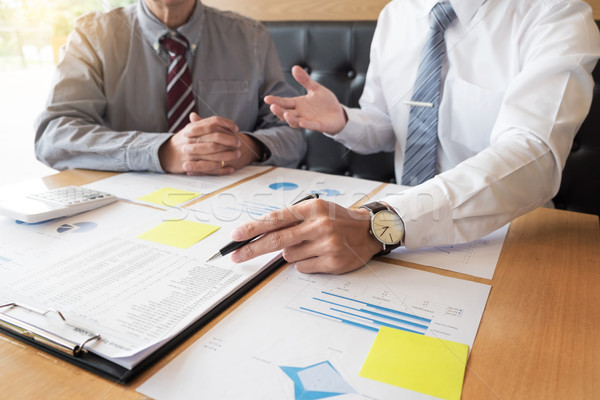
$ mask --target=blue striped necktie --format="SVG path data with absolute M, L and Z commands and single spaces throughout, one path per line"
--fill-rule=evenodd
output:
M 445 51 L 444 31 L 457 16 L 449 2 L 440 2 L 435 5 L 430 14 L 430 35 L 423 49 L 411 101 L 407 102 L 411 107 L 409 115 L 409 121 L 402 180 L 403 185 L 414 186 L 434 177 L 436 173 L 436 157 L 438 117 L 441 81 L 441 72 Z

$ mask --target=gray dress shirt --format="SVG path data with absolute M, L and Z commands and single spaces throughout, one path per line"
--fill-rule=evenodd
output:
M 163 172 L 158 157 L 158 149 L 172 134 L 167 133 L 166 100 L 166 83 L 169 54 L 159 44 L 160 37 L 171 32 L 147 8 L 142 0 L 138 4 L 104 13 L 92 13 L 79 18 L 69 38 L 63 60 L 59 63 L 46 107 L 36 122 L 35 152 L 39 160 L 56 169 L 82 168 L 117 171 L 148 171 Z M 233 13 L 223 12 L 204 6 L 199 0 L 188 22 L 176 30 L 190 42 L 187 60 L 192 72 L 193 88 L 196 97 L 196 111 L 201 117 L 220 116 L 233 120 L 242 131 L 249 132 L 269 148 L 271 155 L 266 164 L 295 167 L 303 155 L 306 147 L 303 133 L 281 123 L 269 110 L 263 99 L 268 94 L 286 97 L 297 95 L 285 82 L 279 59 L 269 34 L 264 25 Z

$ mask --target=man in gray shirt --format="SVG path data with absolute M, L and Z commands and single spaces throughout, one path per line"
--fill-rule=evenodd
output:
M 267 30 L 262 24 L 235 14 L 223 12 L 204 6 L 199 0 L 141 0 L 138 4 L 104 13 L 91 13 L 79 19 L 69 39 L 64 58 L 58 65 L 54 83 L 45 109 L 36 122 L 35 152 L 41 161 L 57 169 L 81 168 L 116 171 L 146 171 L 184 173 L 189 175 L 226 174 L 253 162 L 295 167 L 305 151 L 303 132 L 288 127 L 271 114 L 263 99 L 266 95 L 293 96 L 294 92 L 285 82 L 277 54 Z M 182 52 L 178 56 L 168 42 L 181 44 Z M 172 92 L 182 86 L 181 98 L 172 99 Z M 170 121 L 178 118 L 177 111 L 182 116 L 174 125 Z

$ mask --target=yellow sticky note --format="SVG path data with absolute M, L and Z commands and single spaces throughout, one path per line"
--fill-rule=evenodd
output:
M 207 224 L 183 220 L 174 220 L 172 221 L 166 221 L 142 234 L 138 238 L 180 248 L 186 249 L 200 241 L 219 229 L 219 227 Z
M 444 399 L 460 399 L 468 353 L 468 346 L 464 344 L 404 331 L 383 326 L 380 330 L 361 370 L 360 376 Z
M 182 190 L 168 187 L 166 187 L 144 196 L 137 199 L 139 200 L 155 204 L 162 206 L 176 206 L 200 196 L 202 194 Z

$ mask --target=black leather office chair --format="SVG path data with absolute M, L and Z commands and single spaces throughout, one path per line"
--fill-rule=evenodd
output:
M 557 208 L 580 212 L 596 214 L 600 216 L 600 64 L 599 62 L 593 72 L 595 85 L 592 103 L 589 114 L 583 123 L 576 136 L 569 156 L 563 172 L 561 185 L 559 191 L 553 200 Z M 596 22 L 600 29 L 600 21 L 596 21 Z
M 370 45 L 376 24 L 374 21 L 313 22 L 266 22 L 275 43 L 288 82 L 300 89 L 291 76 L 290 70 L 293 65 L 299 65 L 305 68 L 313 79 L 331 89 L 337 96 L 340 102 L 351 107 L 356 107 L 362 91 L 368 66 Z M 600 89 L 600 65 L 594 71 L 595 83 L 594 98 L 590 112 L 577 135 L 565 168 L 560 189 L 554 200 L 557 208 L 589 213 L 600 215 Z M 393 153 L 381 153 L 369 155 L 361 155 L 348 150 L 342 145 L 316 132 L 307 131 L 308 151 L 299 168 L 394 183 Z
M 331 89 L 337 96 L 340 103 L 356 108 L 364 86 L 369 60 L 370 45 L 375 27 L 375 22 L 350 22 L 271 22 L 267 23 L 279 54 L 287 81 L 300 90 L 303 90 L 293 79 L 290 72 L 292 66 L 298 65 L 304 68 L 313 79 Z M 367 155 L 361 155 L 348 150 L 342 145 L 317 132 L 307 131 L 308 150 L 299 168 L 327 173 L 350 176 L 387 182 L 395 182 L 394 174 L 393 153 L 382 153 Z

